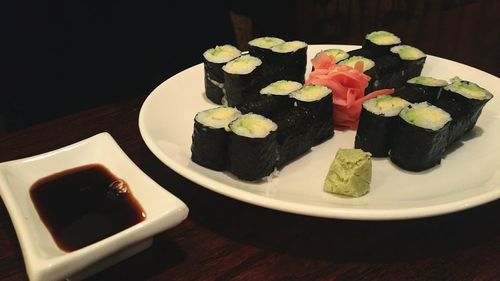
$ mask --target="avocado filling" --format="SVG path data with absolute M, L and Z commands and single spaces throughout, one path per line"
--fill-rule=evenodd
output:
M 339 64 L 342 65 L 346 65 L 352 67 L 353 69 L 358 61 L 364 62 L 363 63 L 363 72 L 365 72 L 371 69 L 375 66 L 375 62 L 373 60 L 366 58 L 362 56 L 354 56 L 340 62 Z
M 290 41 L 272 47 L 271 50 L 278 53 L 289 53 L 294 52 L 300 49 L 307 47 L 307 43 L 300 41 Z
M 447 125 L 445 124 L 452 120 L 450 114 L 443 110 L 426 102 L 421 102 L 423 103 L 411 104 L 402 110 L 400 114 L 399 114 L 402 119 L 409 123 L 419 127 L 436 131 Z
M 218 107 L 199 112 L 195 117 L 196 121 L 208 127 L 217 129 L 226 127 L 231 122 L 242 114 L 236 109 L 231 107 Z
M 275 37 L 258 37 L 260 38 L 256 38 L 248 42 L 249 45 L 252 46 L 258 47 L 260 48 L 269 49 L 277 45 L 284 43 L 285 41 L 279 38 Z
M 302 84 L 294 81 L 281 80 L 272 83 L 265 87 L 266 88 L 261 89 L 260 94 L 271 95 L 287 95 L 302 88 Z
M 225 72 L 232 74 L 241 74 L 241 75 L 250 73 L 256 68 L 262 64 L 262 61 L 258 58 L 248 55 L 243 55 L 227 63 L 222 67 Z
M 214 48 L 209 49 L 204 52 L 203 55 L 206 60 L 215 63 L 226 63 L 240 56 L 241 55 L 241 51 L 232 45 L 227 44 L 222 46 L 217 46 Z
M 401 59 L 404 60 L 417 60 L 426 57 L 425 53 L 424 53 L 420 50 L 414 47 L 407 45 L 398 45 L 400 46 L 395 46 L 390 49 L 391 53 L 398 54 Z
M 324 86 L 320 85 L 308 85 L 310 86 L 305 86 L 301 89 L 290 94 L 291 97 L 301 101 L 308 102 L 310 102 L 320 100 L 324 97 L 331 93 L 330 89 Z
M 449 84 L 444 80 L 434 78 L 430 77 L 421 76 L 417 76 L 407 81 L 407 83 L 420 85 L 432 87 L 443 87 Z
M 370 112 L 375 113 L 373 114 L 389 117 L 395 116 L 399 114 L 403 108 L 407 106 L 409 102 L 401 98 L 390 95 L 384 95 L 374 98 L 370 99 L 364 102 L 363 103 L 363 107 Z
M 392 33 L 385 31 L 375 31 L 366 35 L 366 39 L 377 45 L 391 45 L 400 44 L 401 42 L 400 38 L 395 35 Z
M 229 125 L 230 130 L 236 134 L 242 136 L 252 138 L 265 138 L 271 132 L 277 130 L 277 124 L 261 115 L 250 113 L 248 114 L 242 115 L 232 122 Z
M 474 83 L 463 80 L 458 77 L 451 78 L 451 84 L 445 87 L 445 89 L 459 94 L 470 99 L 483 100 L 491 99 L 494 96 L 487 90 Z

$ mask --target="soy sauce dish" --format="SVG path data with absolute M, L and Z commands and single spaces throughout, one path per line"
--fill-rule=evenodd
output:
M 108 133 L 102 133 L 57 150 L 27 158 L 0 163 L 0 195 L 8 210 L 21 246 L 29 279 L 37 281 L 68 279 L 76 280 L 85 278 L 141 251 L 152 245 L 154 235 L 177 225 L 187 217 L 188 209 L 184 203 L 155 182 L 140 170 L 128 157 Z

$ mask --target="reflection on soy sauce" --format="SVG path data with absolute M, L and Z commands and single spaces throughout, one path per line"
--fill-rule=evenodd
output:
M 143 209 L 131 192 L 127 183 L 113 175 L 107 168 L 99 164 L 91 164 L 60 172 L 43 178 L 34 183 L 30 190 L 30 196 L 41 219 L 50 232 L 59 248 L 67 252 L 76 250 L 108 237 L 144 220 L 146 215 Z

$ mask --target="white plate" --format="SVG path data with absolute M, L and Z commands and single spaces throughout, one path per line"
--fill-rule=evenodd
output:
M 0 193 L 10 215 L 21 246 L 28 275 L 31 281 L 42 280 L 80 279 L 84 278 L 149 247 L 152 242 L 152 236 L 176 225 L 186 218 L 189 210 L 183 202 L 158 185 L 144 173 L 132 162 L 108 133 L 102 133 L 68 146 L 56 150 L 32 157 L 0 163 Z M 113 174 L 127 182 L 132 193 L 146 213 L 146 219 L 139 223 L 102 240 L 72 252 L 65 252 L 59 249 L 48 230 L 40 219 L 29 194 L 29 190 L 35 181 L 43 177 L 72 168 L 93 163 L 98 163 L 108 168 Z
M 396 167 L 388 159 L 373 159 L 373 177 L 370 192 L 363 197 L 352 199 L 323 192 L 323 182 L 330 164 L 338 148 L 352 148 L 356 131 L 336 131 L 333 139 L 313 148 L 311 152 L 284 167 L 277 178 L 265 183 L 255 184 L 240 181 L 226 173 L 213 171 L 199 166 L 190 160 L 190 148 L 194 117 L 197 112 L 216 106 L 204 98 L 203 65 L 199 64 L 177 74 L 160 85 L 148 96 L 141 109 L 139 119 L 140 132 L 146 144 L 159 159 L 179 174 L 211 190 L 238 200 L 273 209 L 299 214 L 322 217 L 350 219 L 377 220 L 416 218 L 454 212 L 492 201 L 500 197 L 500 79 L 482 71 L 459 63 L 429 55 L 422 74 L 446 80 L 457 76 L 477 83 L 497 95 L 485 107 L 474 130 L 475 136 L 465 141 L 462 146 L 446 156 L 438 167 L 419 173 L 407 172 Z M 335 47 L 350 51 L 358 46 L 309 45 L 308 58 L 322 49 Z

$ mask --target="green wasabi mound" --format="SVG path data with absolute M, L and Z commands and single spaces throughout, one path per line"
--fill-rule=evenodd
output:
M 337 194 L 353 197 L 359 197 L 367 193 L 368 193 L 372 175 L 372 171 L 371 154 L 360 149 L 339 149 L 336 154 L 335 158 L 330 167 L 324 183 L 324 191 Z

